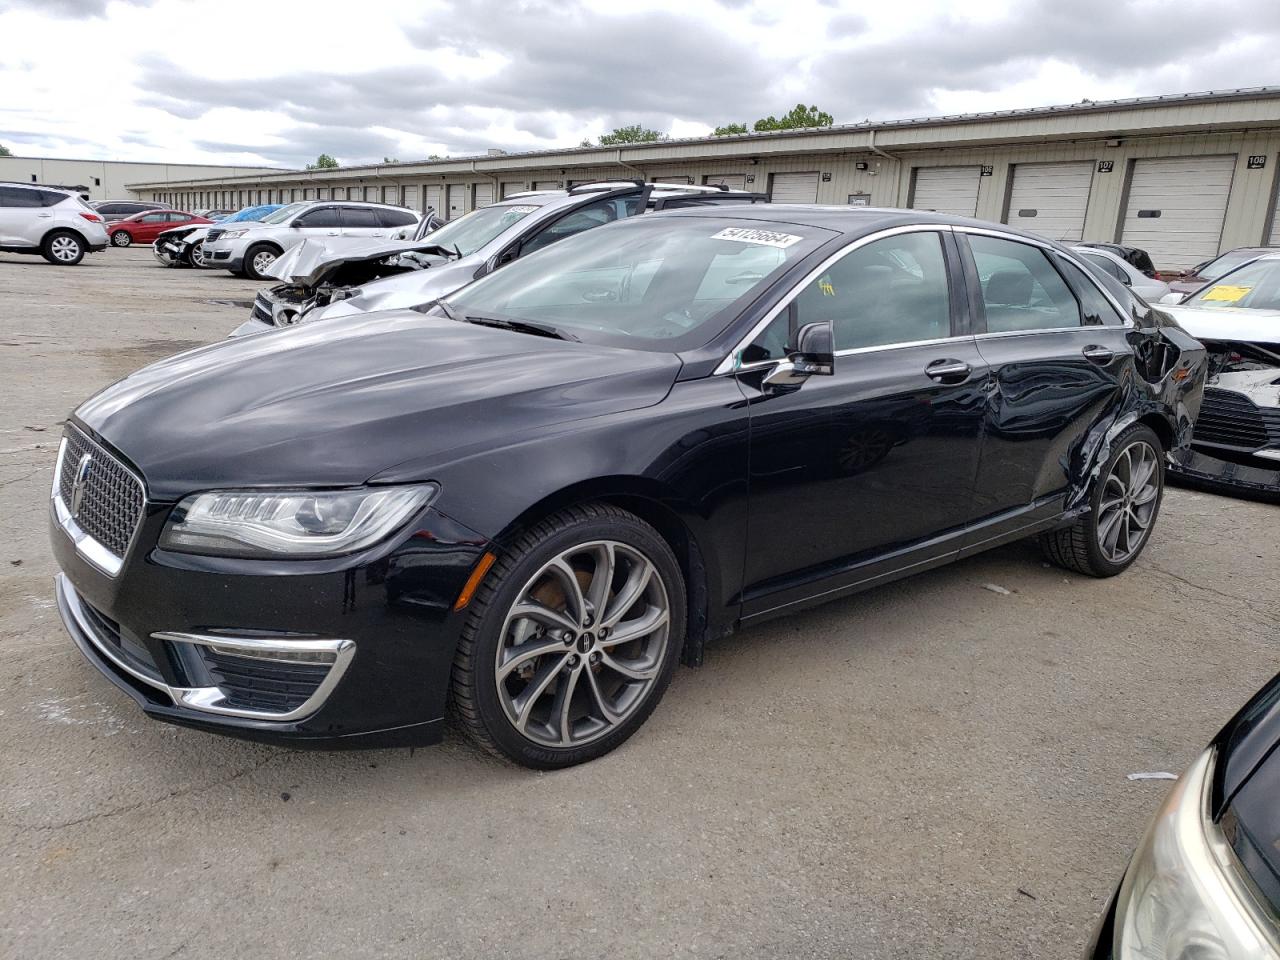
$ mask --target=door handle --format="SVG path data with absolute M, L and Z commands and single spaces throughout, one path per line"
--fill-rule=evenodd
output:
M 940 383 L 957 384 L 962 383 L 970 377 L 971 367 L 966 362 L 950 359 L 941 359 L 932 362 L 926 366 L 925 372 L 928 377 Z
M 51 218 L 53 214 L 46 213 L 37 214 L 37 218 Z
M 1082 350 L 1083 356 L 1088 360 L 1099 365 L 1104 365 L 1108 363 L 1113 359 L 1114 355 L 1113 351 L 1103 346 L 1097 345 L 1087 345 Z

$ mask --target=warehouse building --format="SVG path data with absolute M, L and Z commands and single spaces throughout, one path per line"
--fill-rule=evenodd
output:
M 239 173 L 178 180 L 140 180 L 129 185 L 135 195 L 190 208 L 315 199 L 365 199 L 433 209 L 449 220 L 520 190 L 558 188 L 600 178 L 641 177 L 651 180 L 724 185 L 767 193 L 773 201 L 932 209 L 1007 223 L 1060 241 L 1114 241 L 1147 249 L 1161 270 L 1188 268 L 1230 247 L 1280 242 L 1276 200 L 1280 177 L 1280 87 L 1264 87 L 886 122 L 515 154 L 493 151 L 483 156 L 317 170 Z
M 92 201 L 136 199 L 138 194 L 127 185 L 143 181 L 154 183 L 188 182 L 194 179 L 260 176 L 268 172 L 278 172 L 278 168 L 196 164 L 179 164 L 8 156 L 0 158 L 0 181 L 57 185 L 79 189 Z

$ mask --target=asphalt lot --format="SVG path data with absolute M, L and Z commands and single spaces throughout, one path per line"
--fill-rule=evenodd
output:
M 251 299 L 254 284 L 224 274 L 161 269 L 144 247 L 93 254 L 77 269 L 0 253 L 0 728 L 0 957 L 626 957 L 1073 958 L 1168 783 L 1126 779 L 1134 771 L 1180 771 L 1252 692 L 1280 668 L 1277 507 L 1171 489 L 1153 540 L 1133 571 L 1097 582 L 1046 567 L 1034 545 L 1018 545 L 750 631 L 710 649 L 703 669 L 681 669 L 655 716 L 624 748 L 588 766 L 542 775 L 484 758 L 454 732 L 442 746 L 413 752 L 311 753 L 247 744 L 153 723 L 83 661 L 61 629 L 53 599 L 46 502 L 61 421 L 82 398 L 146 362 L 223 337 L 248 309 L 210 301 Z

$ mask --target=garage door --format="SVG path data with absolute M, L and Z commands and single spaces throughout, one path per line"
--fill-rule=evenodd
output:
M 447 211 L 444 219 L 452 220 L 462 215 L 464 211 L 464 196 L 465 186 L 458 184 L 447 185 Z
M 1121 233 L 1121 243 L 1147 250 L 1158 270 L 1173 270 L 1191 267 L 1218 254 L 1227 204 L 1235 165 L 1235 156 L 1142 159 L 1134 161 Z
M 1056 241 L 1081 241 L 1094 168 L 1092 161 L 1081 162 L 1017 165 L 1013 168 L 1007 222 L 1011 226 L 1030 231 Z
M 704 178 L 704 185 L 718 186 L 722 185 L 734 190 L 745 190 L 746 186 L 746 174 L 726 174 L 724 175 L 709 175 Z
M 501 185 L 501 195 L 504 199 L 514 194 L 523 192 L 527 189 L 525 184 L 522 180 L 521 182 L 503 182 Z
M 534 184 L 534 190 L 542 191 L 562 189 L 559 181 L 536 181 Z
M 493 183 L 481 183 L 474 186 L 474 202 L 473 209 L 477 209 L 493 204 Z
M 981 168 L 976 166 L 924 167 L 916 169 L 911 208 L 971 217 L 976 214 Z
M 419 210 L 419 187 L 416 185 L 406 185 L 404 188 L 404 206 L 416 212 Z
M 424 210 L 429 207 L 434 210 L 435 214 L 443 219 L 444 215 L 441 198 L 442 188 L 438 185 L 428 185 L 425 189 L 425 205 Z
M 675 175 L 663 176 L 654 177 L 652 182 L 689 185 L 693 182 L 692 177 Z
M 773 175 L 771 183 L 770 198 L 772 203 L 815 203 L 817 198 L 818 173 L 782 173 Z
M 387 186 L 382 188 L 382 202 L 393 205 L 398 205 L 400 189 L 398 186 Z

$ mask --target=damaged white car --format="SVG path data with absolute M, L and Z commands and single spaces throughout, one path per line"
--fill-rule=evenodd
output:
M 1191 449 L 1174 468 L 1175 474 L 1193 485 L 1280 501 L 1280 254 L 1272 254 L 1239 267 L 1196 292 L 1182 305 L 1160 305 L 1189 333 L 1204 343 L 1209 352 L 1209 374 Z
M 166 230 L 158 235 L 152 246 L 154 256 L 162 265 L 177 267 L 204 267 L 209 265 L 205 258 L 203 245 L 209 231 L 215 226 L 225 228 L 227 224 L 241 222 L 255 223 L 281 207 L 281 204 L 266 204 L 244 208 L 216 223 L 189 224 Z

